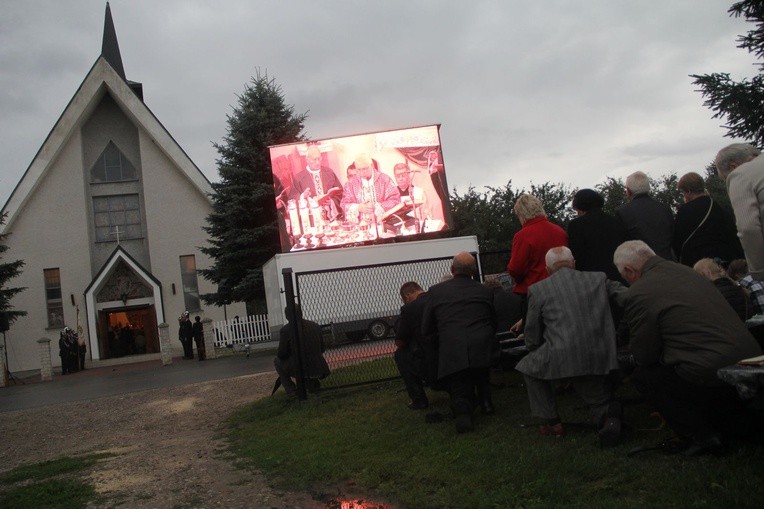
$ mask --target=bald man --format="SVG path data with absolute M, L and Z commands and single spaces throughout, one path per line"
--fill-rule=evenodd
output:
M 306 151 L 306 167 L 294 177 L 290 194 L 290 199 L 309 198 L 315 198 L 323 210 L 322 214 L 325 221 L 331 221 L 340 216 L 342 211 L 340 204 L 342 197 L 342 185 L 335 173 L 331 168 L 322 165 L 322 154 L 318 146 L 310 146 Z
M 451 267 L 453 278 L 430 287 L 422 321 L 422 331 L 425 337 L 435 337 L 439 347 L 437 379 L 449 390 L 451 408 L 455 418 L 456 432 L 461 433 L 473 430 L 472 412 L 476 402 L 481 406 L 483 414 L 494 414 L 490 388 L 489 369 L 493 361 L 498 358 L 498 343 L 495 337 L 496 327 L 496 317 L 491 290 L 471 278 L 477 273 L 476 259 L 469 253 L 461 252 L 454 257 Z

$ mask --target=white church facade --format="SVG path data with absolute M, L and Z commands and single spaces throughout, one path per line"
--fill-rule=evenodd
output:
M 177 317 L 185 310 L 202 317 L 222 321 L 225 309 L 203 304 L 198 295 L 216 291 L 213 285 L 196 274 L 196 270 L 209 267 L 213 262 L 198 249 L 208 243 L 203 227 L 212 207 L 208 194 L 212 186 L 143 101 L 141 84 L 126 80 L 110 11 L 107 3 L 102 51 L 3 207 L 7 217 L 2 232 L 9 233 L 4 261 L 24 260 L 23 274 L 9 282 L 9 286 L 27 288 L 11 301 L 14 309 L 28 312 L 13 324 L 5 337 L 10 372 L 40 369 L 39 338 L 50 338 L 54 366 L 59 366 L 58 339 L 62 327 L 81 328 L 87 339 L 88 359 L 103 359 L 160 352 L 157 325 L 168 322 L 174 347 L 181 354 L 177 333 Z M 245 305 L 238 303 L 229 306 L 228 313 L 245 315 Z

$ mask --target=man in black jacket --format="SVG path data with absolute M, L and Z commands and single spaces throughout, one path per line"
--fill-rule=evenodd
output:
M 672 262 L 675 258 L 672 249 L 674 220 L 672 212 L 668 205 L 657 201 L 649 196 L 650 186 L 649 179 L 645 173 L 638 171 L 627 176 L 625 185 L 628 202 L 617 209 L 615 215 L 621 226 L 624 240 L 643 240 L 659 256 Z
M 426 336 L 437 336 L 439 351 L 438 378 L 448 389 L 451 407 L 456 419 L 456 430 L 460 433 L 473 430 L 472 413 L 476 396 L 484 414 L 494 413 L 490 390 L 489 368 L 498 355 L 498 344 L 495 337 L 496 319 L 492 291 L 473 279 L 477 267 L 475 259 L 470 253 L 462 252 L 454 257 L 451 268 L 453 278 L 433 286 L 428 291 L 429 299 L 425 307 L 421 332 Z
M 422 318 L 428 295 L 417 282 L 410 281 L 402 285 L 400 291 L 401 298 L 404 303 L 400 311 L 400 318 L 395 343 L 397 348 L 394 354 L 394 360 L 403 380 L 411 401 L 407 406 L 413 410 L 426 409 L 429 404 L 424 388 L 423 379 L 427 378 L 427 368 L 421 324 Z
M 281 328 L 277 356 L 274 360 L 274 366 L 280 378 L 281 383 L 290 397 L 296 396 L 296 383 L 291 379 L 299 376 L 298 350 L 302 359 L 303 377 L 314 386 L 318 386 L 318 380 L 322 379 L 329 375 L 330 370 L 326 361 L 323 356 L 324 350 L 321 327 L 315 322 L 303 319 L 300 308 L 296 306 L 295 313 L 299 317 L 301 325 L 299 346 L 297 342 L 297 337 L 293 323 L 288 323 Z M 287 311 L 286 316 L 290 316 Z

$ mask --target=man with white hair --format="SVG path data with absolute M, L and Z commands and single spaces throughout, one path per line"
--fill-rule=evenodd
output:
M 640 170 L 627 176 L 625 184 L 625 190 L 628 202 L 617 209 L 615 215 L 622 229 L 623 237 L 628 240 L 641 240 L 648 244 L 658 255 L 668 260 L 674 260 L 674 255 L 672 249 L 674 218 L 669 206 L 656 200 L 649 196 L 650 184 L 648 176 Z
M 352 165 L 358 173 L 348 180 L 344 186 L 341 204 L 347 211 L 348 205 L 357 204 L 362 217 L 367 217 L 376 222 L 386 211 L 399 204 L 401 200 L 400 193 L 392 178 L 379 170 L 377 162 L 366 153 L 358 154 Z
M 673 430 L 686 441 L 685 455 L 716 453 L 723 451 L 721 437 L 722 427 L 743 413 L 741 404 L 733 387 L 722 382 L 717 376 L 717 370 L 746 358 L 761 355 L 761 349 L 727 302 L 708 280 L 690 268 L 661 258 L 643 241 L 627 241 L 619 246 L 614 253 L 614 263 L 630 287 L 625 294 L 624 317 L 630 332 L 630 349 L 638 365 L 630 378 L 641 394 L 659 411 Z
M 758 281 L 764 278 L 764 158 L 759 158 L 760 150 L 749 144 L 736 143 L 728 146 L 719 151 L 716 157 L 715 162 L 719 176 L 726 182 L 728 192 L 735 216 L 737 230 L 746 258 L 750 274 Z
M 599 431 L 600 441 L 603 447 L 615 446 L 619 439 L 621 427 L 621 406 L 614 400 L 613 389 L 607 375 L 617 367 L 615 328 L 611 316 L 609 302 L 626 290 L 621 284 L 608 281 L 604 272 L 584 272 L 575 270 L 575 261 L 569 248 L 563 246 L 550 249 L 545 256 L 549 277 L 530 286 L 528 293 L 528 311 L 525 332 L 525 344 L 531 352 L 515 366 L 525 377 L 532 414 L 547 421 L 538 428 L 542 435 L 560 436 L 565 433 L 555 402 L 554 380 L 570 381 L 579 396 L 589 405 L 593 422 Z

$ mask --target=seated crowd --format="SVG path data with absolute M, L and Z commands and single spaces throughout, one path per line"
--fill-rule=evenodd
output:
M 733 386 L 722 381 L 716 372 L 741 360 L 762 355 L 762 349 L 745 321 L 762 311 L 764 288 L 761 281 L 747 272 L 732 218 L 705 193 L 702 177 L 694 173 L 683 176 L 677 184 L 685 202 L 674 218 L 670 209 L 649 196 L 649 179 L 640 171 L 626 178 L 627 202 L 614 217 L 603 212 L 604 198 L 594 190 L 587 189 L 576 192 L 572 203 L 579 216 L 569 224 L 567 232 L 547 219 L 540 200 L 527 194 L 518 198 L 514 209 L 523 227 L 514 237 L 508 271 L 514 283 L 513 292 L 507 292 L 494 283 L 483 285 L 474 280 L 476 261 L 469 253 L 458 253 L 451 264 L 452 278 L 424 290 L 415 282 L 406 282 L 400 290 L 403 303 L 395 357 L 414 410 L 429 407 L 425 386 L 447 390 L 458 433 L 474 430 L 473 409 L 489 415 L 494 413 L 489 377 L 500 347 L 495 334 L 517 330 L 528 352 L 514 367 L 524 376 L 532 414 L 539 419 L 539 433 L 552 437 L 567 433 L 555 403 L 557 386 L 571 387 L 586 404 L 603 448 L 618 444 L 623 426 L 623 409 L 615 394 L 618 383 L 629 382 L 679 437 L 676 449 L 689 456 L 723 452 L 726 438 L 735 430 L 752 429 L 752 420 Z

